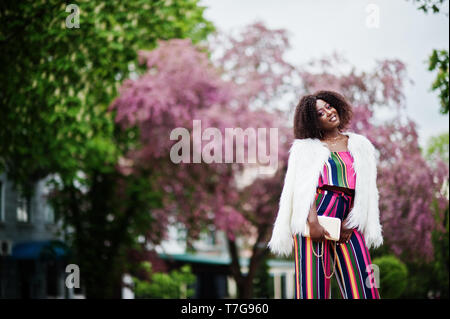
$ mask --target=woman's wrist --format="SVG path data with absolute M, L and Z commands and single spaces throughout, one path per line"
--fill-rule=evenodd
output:
M 310 228 L 318 228 L 316 227 L 321 226 L 317 218 L 315 219 L 311 219 L 311 221 L 308 217 L 308 223 Z
M 341 223 L 341 229 L 344 231 L 353 230 L 353 229 L 348 227 L 347 224 L 347 220 L 343 220 Z
M 316 207 L 315 203 L 313 203 L 312 207 L 311 207 L 308 215 L 307 220 L 310 225 L 318 223 L 318 218 L 317 214 Z

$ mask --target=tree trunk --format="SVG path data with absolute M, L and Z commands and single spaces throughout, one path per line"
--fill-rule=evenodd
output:
M 122 248 L 128 234 L 127 230 L 131 221 L 140 205 L 131 205 L 126 207 L 124 214 L 120 217 L 116 212 L 116 221 L 108 227 L 105 223 L 107 213 L 114 213 L 116 207 L 112 207 L 110 201 L 115 195 L 118 177 L 115 173 L 109 174 L 104 174 L 93 172 L 92 185 L 88 198 L 90 209 L 85 215 L 81 216 L 80 206 L 83 201 L 77 201 L 75 192 L 72 197 L 72 206 L 75 216 L 74 220 L 76 229 L 75 244 L 80 270 L 80 276 L 83 283 L 85 296 L 89 299 L 121 298 L 122 274 L 124 263 L 121 253 Z M 137 203 L 136 193 L 131 193 L 129 201 Z M 109 241 L 109 246 L 104 245 L 105 241 Z M 82 220 L 88 222 L 83 225 Z
M 265 245 L 261 245 L 261 239 L 265 237 L 266 227 L 261 227 L 258 233 L 258 237 L 255 244 L 252 249 L 252 255 L 249 262 L 248 271 L 247 275 L 242 274 L 239 262 L 239 253 L 238 248 L 235 241 L 227 238 L 228 246 L 229 253 L 231 257 L 231 269 L 232 275 L 236 282 L 237 288 L 237 297 L 241 299 L 251 299 L 253 296 L 253 280 L 257 270 L 260 265 L 263 258 L 267 252 Z M 261 249 L 260 245 L 265 247 Z

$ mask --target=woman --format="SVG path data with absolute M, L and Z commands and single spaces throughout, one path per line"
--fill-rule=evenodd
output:
M 380 298 L 374 278 L 374 273 L 368 248 L 380 246 L 383 242 L 382 231 L 379 219 L 376 158 L 375 149 L 371 142 L 362 135 L 350 132 L 343 132 L 351 120 L 352 114 L 351 105 L 341 94 L 330 91 L 319 91 L 314 94 L 302 97 L 296 109 L 294 120 L 294 132 L 295 138 L 290 150 L 288 166 L 280 199 L 279 208 L 271 239 L 268 245 L 272 252 L 279 255 L 289 255 L 294 249 L 295 261 L 295 298 L 331 298 L 330 279 L 335 274 L 343 298 L 359 298 L 376 299 Z M 341 218 L 340 238 L 337 242 L 324 238 L 330 234 L 318 223 L 318 215 Z M 306 223 L 309 227 L 309 237 L 305 236 Z

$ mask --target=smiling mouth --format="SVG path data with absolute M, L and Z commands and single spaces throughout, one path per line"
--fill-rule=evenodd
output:
M 333 115 L 330 119 L 329 121 L 331 122 L 335 122 L 337 119 L 336 115 Z

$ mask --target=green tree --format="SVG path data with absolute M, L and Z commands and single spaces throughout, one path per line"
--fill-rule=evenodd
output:
M 56 171 L 66 183 L 74 180 L 79 170 L 85 166 L 96 167 L 102 171 L 110 171 L 110 165 L 115 163 L 121 152 L 117 143 L 113 143 L 114 127 L 111 114 L 106 112 L 107 107 L 116 96 L 118 85 L 133 72 L 139 72 L 140 67 L 135 65 L 138 49 L 155 49 L 158 39 L 181 38 L 190 37 L 195 43 L 205 38 L 213 29 L 212 25 L 202 17 L 204 8 L 197 6 L 197 0 L 149 1 L 78 1 L 79 28 L 69 28 L 67 24 L 72 21 L 65 2 L 55 1 L 6 1 L 0 7 L 0 61 L 2 65 L 0 100 L 4 116 L 0 117 L 0 155 L 3 161 L 2 169 L 7 167 L 9 176 L 18 183 L 27 185 Z M 24 188 L 31 193 L 31 187 Z
M 139 133 L 136 128 L 124 130 L 113 124 L 113 114 L 106 110 L 116 96 L 119 84 L 131 75 L 140 73 L 142 69 L 136 62 L 138 49 L 155 49 L 158 39 L 190 38 L 195 42 L 201 41 L 214 29 L 211 23 L 203 18 L 204 7 L 198 6 L 198 0 L 190 0 L 78 1 L 76 7 L 68 7 L 63 1 L 37 1 L 5 1 L 0 6 L 0 61 L 2 68 L 0 75 L 0 103 L 3 115 L 0 119 L 0 167 L 27 197 L 32 196 L 35 182 L 50 175 L 55 189 L 52 199 L 56 214 L 73 230 L 69 238 L 75 253 L 75 261 L 81 269 L 87 297 L 104 298 L 120 295 L 120 277 L 124 267 L 124 248 L 132 246 L 137 235 L 150 232 L 156 241 L 164 229 L 154 224 L 155 218 L 148 211 L 161 205 L 161 194 L 147 177 L 148 171 L 130 177 L 116 169 L 126 151 L 137 143 Z M 79 27 L 71 27 L 78 19 Z

